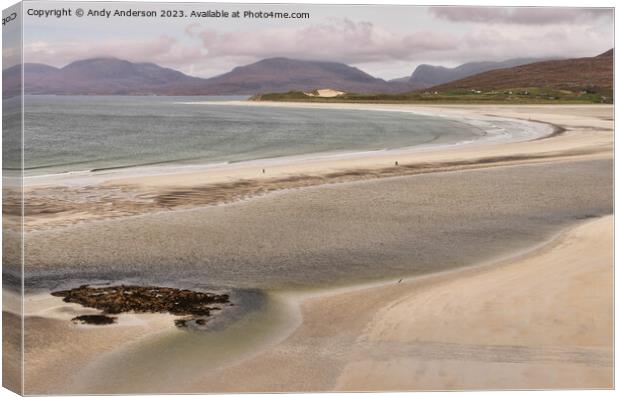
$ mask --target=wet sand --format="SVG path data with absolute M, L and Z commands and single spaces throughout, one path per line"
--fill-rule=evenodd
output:
M 507 117 L 530 117 L 559 124 L 568 131 L 546 139 L 413 154 L 394 168 L 392 159 L 375 157 L 281 166 L 274 176 L 246 178 L 255 170 L 240 167 L 225 177 L 225 171 L 110 181 L 82 188 L 95 204 L 72 211 L 33 212 L 26 226 L 27 284 L 29 291 L 48 291 L 94 281 L 136 281 L 182 287 L 263 290 L 271 303 L 233 331 L 222 330 L 204 338 L 171 328 L 171 322 L 139 320 L 102 328 L 73 326 L 57 312 L 30 310 L 26 302 L 26 391 L 34 393 L 147 391 L 151 392 L 284 391 L 467 388 L 608 387 L 610 380 L 610 279 L 599 276 L 611 271 L 611 243 L 603 245 L 611 237 L 613 132 L 610 107 L 537 106 L 533 107 L 467 107 L 471 115 L 492 113 Z M 247 342 L 244 349 L 219 352 L 228 359 L 210 362 L 207 351 L 229 337 Z M 560 233 L 585 222 L 588 232 L 573 231 L 535 254 L 514 259 Z M 556 343 L 538 336 L 552 330 L 546 319 L 563 304 Z M 124 373 L 118 363 L 146 363 L 142 369 Z M 112 207 L 115 219 L 103 220 L 96 212 Z M 68 379 L 61 385 L 47 378 L 48 370 Z M 125 202 L 140 207 L 139 195 L 150 207 L 126 211 Z M 460 340 L 450 333 L 466 324 L 468 330 Z M 151 205 L 167 197 L 178 201 L 172 206 Z M 175 384 L 180 368 L 190 368 L 180 385 Z M 50 340 L 79 341 L 60 348 Z M 520 327 L 497 315 L 509 312 Z M 182 353 L 160 361 L 161 351 Z M 564 258 L 573 264 L 563 274 Z M 468 359 L 472 373 L 461 370 Z M 531 375 L 538 370 L 548 378 Z M 57 360 L 66 364 L 51 368 Z M 584 328 L 584 321 L 596 325 Z
M 348 362 L 336 383 L 336 390 L 437 389 L 538 389 L 561 388 L 572 389 L 591 388 L 613 388 L 613 217 L 606 217 L 577 227 L 536 254 L 512 264 L 456 279 L 452 278 L 426 291 L 413 291 L 378 311 L 369 325 L 361 334 Z
M 613 388 L 613 303 L 612 216 L 584 223 L 561 235 L 545 246 L 520 258 L 493 264 L 421 277 L 387 285 L 307 299 L 303 304 L 303 324 L 286 341 L 258 356 L 238 364 L 209 373 L 186 390 L 211 390 L 223 392 L 266 391 L 347 391 L 590 388 Z M 240 384 L 233 379 L 245 379 Z M 588 258 L 586 267 L 582 258 Z
M 99 281 L 134 282 L 190 288 L 257 288 L 266 290 L 334 286 L 425 273 L 474 264 L 535 245 L 552 234 L 585 218 L 610 214 L 612 210 L 612 164 L 610 160 L 585 160 L 539 165 L 511 166 L 390 178 L 322 186 L 282 192 L 228 205 L 131 217 L 125 219 L 86 223 L 74 226 L 28 233 L 25 250 L 29 259 L 26 284 L 30 288 L 64 289 Z
M 248 392 L 477 389 L 609 388 L 613 386 L 613 304 L 612 216 L 584 221 L 531 250 L 518 253 L 511 257 L 470 267 L 380 283 L 306 292 L 279 292 L 280 304 L 298 305 L 267 316 L 263 315 L 221 334 L 207 335 L 187 334 L 171 329 L 170 322 L 137 320 L 109 328 L 77 327 L 68 322 L 43 316 L 27 317 L 27 388 L 33 393 L 58 392 L 73 393 L 184 392 Z

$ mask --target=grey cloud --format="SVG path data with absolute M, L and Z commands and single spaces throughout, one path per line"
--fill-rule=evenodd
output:
M 254 62 L 264 58 L 279 56 L 302 59 L 337 61 L 355 65 L 383 77 L 409 74 L 415 65 L 422 62 L 453 65 L 470 61 L 497 60 L 520 57 L 570 57 L 591 56 L 613 47 L 612 24 L 601 21 L 569 25 L 542 24 L 525 28 L 519 24 L 472 24 L 466 31 L 458 33 L 446 27 L 447 23 L 437 23 L 437 29 L 400 32 L 375 23 L 354 21 L 347 19 L 333 19 L 324 23 L 301 27 L 278 27 L 229 31 L 218 30 L 198 24 L 180 25 L 181 38 L 163 36 L 146 39 L 116 39 L 100 40 L 95 43 L 86 39 L 77 39 L 70 41 L 30 41 L 24 49 L 26 62 L 39 62 L 62 66 L 75 60 L 99 56 L 112 56 L 132 61 L 151 62 L 177 69 L 189 74 L 207 77 L 227 72 L 234 67 Z
M 404 35 L 395 33 L 369 22 L 356 22 L 346 19 L 332 20 L 330 24 L 319 24 L 298 28 L 282 28 L 262 29 L 259 34 L 255 31 L 240 31 L 221 33 L 211 29 L 205 29 L 199 35 L 210 57 L 225 56 L 249 56 L 259 58 L 283 56 L 306 59 L 332 60 L 351 63 L 378 60 L 388 61 L 393 60 L 412 59 L 421 52 L 454 50 L 457 40 L 448 33 L 425 31 L 420 31 Z
M 174 67 L 178 67 L 201 58 L 203 55 L 200 48 L 183 46 L 176 39 L 166 36 L 161 36 L 150 40 L 139 40 L 133 41 L 121 39 L 116 39 L 101 41 L 94 43 L 87 41 L 57 42 L 46 42 L 40 41 L 25 43 L 24 48 L 24 58 L 26 62 L 39 62 L 57 66 L 63 66 L 75 60 L 99 57 L 115 57 L 136 62 L 153 62 Z
M 466 22 L 495 24 L 499 23 L 508 24 L 535 25 L 579 24 L 603 18 L 611 19 L 613 15 L 613 10 L 609 8 L 571 8 L 549 7 L 431 7 L 429 10 L 430 14 L 438 18 L 448 20 L 454 22 Z

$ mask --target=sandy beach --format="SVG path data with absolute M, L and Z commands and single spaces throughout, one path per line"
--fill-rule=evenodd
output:
M 509 259 L 395 282 L 285 297 L 300 306 L 302 320 L 282 341 L 264 345 L 258 351 L 244 352 L 237 360 L 199 375 L 183 387 L 154 379 L 151 383 L 112 381 L 103 373 L 97 382 L 92 379 L 75 382 L 84 371 L 83 367 L 107 352 L 117 350 L 153 335 L 153 324 L 159 324 L 159 333 L 167 327 L 161 320 L 132 322 L 109 329 L 95 328 L 79 329 L 64 320 L 28 316 L 27 355 L 30 359 L 26 376 L 31 394 L 49 390 L 64 392 L 129 392 L 134 390 L 199 392 L 296 391 L 440 390 L 451 389 L 522 389 L 524 384 L 533 389 L 558 388 L 613 388 L 613 279 L 612 240 L 613 218 L 609 216 L 588 221 L 561 233 L 538 248 Z M 60 357 L 72 357 L 61 365 L 53 364 Z M 40 372 L 58 376 L 39 377 Z M 42 343 L 51 337 L 54 344 Z
M 265 353 L 245 362 L 208 374 L 189 390 L 246 391 L 334 390 L 350 391 L 480 389 L 565 388 L 613 388 L 613 335 L 612 216 L 585 223 L 562 234 L 541 248 L 512 260 L 408 280 L 388 285 L 307 299 L 302 304 L 304 322 L 287 340 Z M 226 379 L 246 379 L 242 385 Z M 588 257 L 587 267 L 582 261 Z
M 464 389 L 613 388 L 613 204 L 612 199 L 613 107 L 600 105 L 497 106 L 337 105 L 344 108 L 408 111 L 471 119 L 514 119 L 547 132 L 543 135 L 422 150 L 409 148 L 351 155 L 269 160 L 173 171 L 106 172 L 47 183 L 40 179 L 27 182 L 26 250 L 29 260 L 27 285 L 35 291 L 26 301 L 25 390 L 29 394 L 50 393 L 423 390 Z M 74 325 L 68 318 L 87 309 L 67 305 L 43 292 L 63 285 L 68 273 L 76 284 L 91 279 L 164 283 L 174 274 L 178 285 L 260 291 L 265 300 L 245 317 L 206 336 L 175 328 L 168 315 L 122 315 L 120 323 L 104 327 Z M 150 362 L 126 376 L 125 364 Z M 5 311 L 5 325 L 18 319 Z

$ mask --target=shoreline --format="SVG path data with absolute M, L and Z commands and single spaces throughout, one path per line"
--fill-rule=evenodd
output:
M 416 153 L 449 150 L 463 146 L 474 146 L 535 140 L 555 136 L 560 127 L 548 122 L 533 120 L 506 118 L 490 114 L 480 114 L 475 120 L 466 113 L 454 112 L 448 115 L 432 113 L 427 110 L 403 108 L 363 107 L 341 107 L 337 105 L 317 106 L 306 106 L 302 104 L 285 102 L 277 105 L 242 101 L 216 101 L 214 102 L 181 102 L 181 104 L 199 106 L 261 106 L 306 109 L 311 108 L 336 110 L 340 109 L 362 111 L 408 113 L 444 119 L 470 125 L 483 131 L 484 135 L 476 139 L 452 143 L 436 144 L 421 144 L 403 147 L 366 149 L 357 151 L 343 150 L 331 152 L 311 152 L 302 154 L 234 161 L 219 161 L 200 163 L 184 163 L 184 160 L 172 160 L 159 163 L 122 166 L 115 166 L 58 173 L 24 176 L 24 185 L 27 189 L 51 184 L 66 183 L 71 186 L 78 186 L 82 184 L 110 184 L 120 180 L 121 185 L 125 179 L 206 172 L 217 170 L 243 169 L 270 166 L 289 166 L 302 162 L 322 162 L 334 160 L 363 159 L 370 157 L 381 157 L 385 155 L 407 155 Z M 511 123 L 510 127 L 498 127 L 497 123 Z M 501 129 L 505 132 L 496 132 Z
M 552 109 L 543 106 L 517 107 L 446 106 L 442 107 L 413 107 L 413 111 L 436 112 L 443 117 L 452 117 L 454 112 L 469 117 L 493 117 L 523 119 L 524 112 L 539 122 L 556 126 L 555 131 L 564 130 L 561 134 L 550 132 L 543 140 L 533 136 L 529 140 L 514 142 L 485 140 L 469 145 L 459 145 L 430 150 L 412 149 L 399 149 L 314 158 L 303 156 L 199 167 L 190 171 L 183 167 L 170 169 L 170 173 L 143 176 L 138 169 L 131 169 L 132 176 L 117 174 L 70 175 L 61 186 L 25 185 L 25 193 L 29 195 L 25 230 L 42 230 L 95 220 L 121 218 L 149 213 L 230 203 L 275 191 L 365 179 L 370 179 L 458 169 L 492 167 L 500 165 L 573 159 L 611 158 L 613 134 L 608 133 L 614 126 L 608 116 L 613 108 L 606 106 L 582 106 L 576 115 L 573 106 L 556 105 Z M 545 124 L 545 132 L 552 127 Z M 261 106 L 253 103 L 246 106 Z M 7 201 L 12 196 L 7 192 Z M 412 106 L 401 106 L 406 110 Z

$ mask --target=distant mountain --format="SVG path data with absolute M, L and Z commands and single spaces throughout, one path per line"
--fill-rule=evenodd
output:
M 175 70 L 161 67 L 152 63 L 135 63 L 113 58 L 97 58 L 72 62 L 61 69 L 41 64 L 24 64 L 25 94 L 87 95 L 252 95 L 265 92 L 285 92 L 293 90 L 314 90 L 320 88 L 328 88 L 350 92 L 369 93 L 388 93 L 410 91 L 418 86 L 405 82 L 395 83 L 376 78 L 356 68 L 340 63 L 296 60 L 284 58 L 270 58 L 249 65 L 238 67 L 227 73 L 213 78 L 206 79 L 189 76 Z M 4 94 L 19 93 L 20 75 L 20 66 L 3 70 Z
M 204 80 L 197 78 L 191 77 L 174 70 L 160 67 L 151 63 L 134 63 L 113 58 L 96 58 L 86 60 L 76 61 L 60 69 L 41 64 L 24 64 L 24 89 L 26 94 L 51 94 L 62 95 L 67 94 L 90 95 L 141 94 L 145 95 L 163 93 L 176 90 L 179 86 L 189 86 Z M 3 80 L 12 82 L 19 77 L 19 66 L 3 71 Z
M 411 76 L 406 76 L 404 77 L 396 78 L 388 80 L 388 82 L 395 83 L 408 83 L 410 80 Z
M 535 87 L 561 89 L 574 91 L 581 90 L 592 90 L 596 91 L 613 89 L 613 49 L 594 57 L 537 62 L 519 66 L 494 70 L 482 73 L 459 80 L 429 88 L 431 90 L 442 92 L 459 89 L 465 89 L 486 90 Z
M 462 79 L 466 77 L 478 74 L 484 72 L 497 69 L 513 67 L 540 61 L 549 60 L 549 58 L 542 59 L 540 58 L 516 58 L 498 62 L 476 62 L 466 63 L 453 68 L 448 68 L 440 66 L 435 66 L 424 64 L 418 66 L 409 79 L 409 82 L 424 87 L 428 87 Z
M 21 65 L 18 65 L 5 69 L 2 74 L 3 96 L 13 96 L 21 94 L 21 84 L 22 80 Z M 44 64 L 30 63 L 26 63 L 24 66 L 24 74 L 26 80 L 29 81 L 35 82 L 58 71 L 58 69 Z
M 37 63 L 26 63 L 24 67 L 24 73 L 30 77 L 45 76 L 51 73 L 57 72 L 59 69 L 48 65 Z
M 132 84 L 149 85 L 155 86 L 172 82 L 187 82 L 195 79 L 175 70 L 160 67 L 152 63 L 133 63 L 128 61 L 111 58 L 97 58 L 78 61 L 71 63 L 60 70 L 61 75 L 83 81 L 121 81 Z
M 349 92 L 370 93 L 404 92 L 416 87 L 414 85 L 388 82 L 370 75 L 356 68 L 342 63 L 298 60 L 285 58 L 270 58 L 245 66 L 238 67 L 223 75 L 208 80 L 211 91 L 217 93 L 250 94 L 269 92 L 308 91 L 320 88 L 327 88 Z

